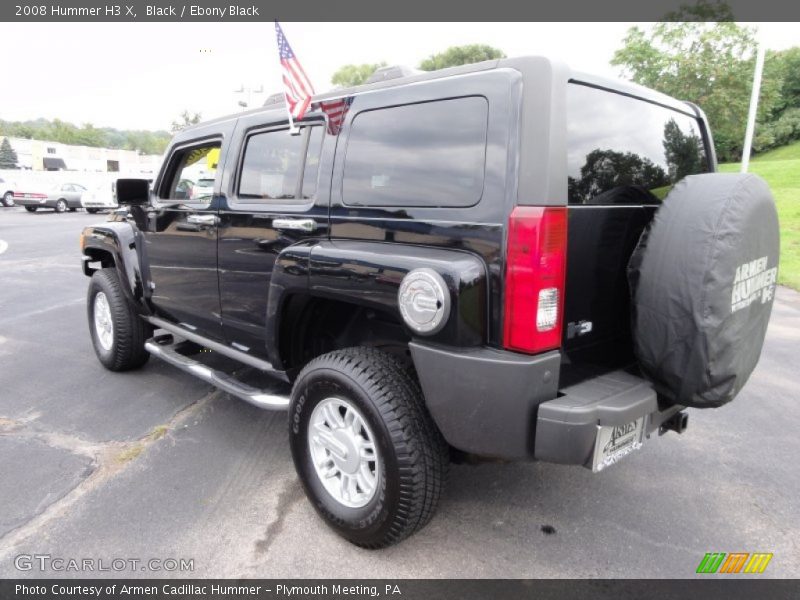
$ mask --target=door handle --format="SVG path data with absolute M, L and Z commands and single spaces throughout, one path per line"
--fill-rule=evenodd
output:
M 191 224 L 199 225 L 204 226 L 216 226 L 219 222 L 219 216 L 212 214 L 202 214 L 200 215 L 189 215 L 187 218 L 187 222 Z
M 273 219 L 272 224 L 273 228 L 280 230 L 292 230 L 297 231 L 312 232 L 316 230 L 318 225 L 314 219 Z

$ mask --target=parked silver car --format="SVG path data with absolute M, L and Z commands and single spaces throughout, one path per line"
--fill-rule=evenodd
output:
M 76 183 L 62 183 L 42 191 L 25 191 L 15 190 L 13 196 L 14 203 L 23 207 L 30 212 L 34 212 L 40 208 L 50 208 L 61 214 L 67 210 L 74 211 L 82 207 L 81 200 L 83 193 L 87 191 L 84 186 Z

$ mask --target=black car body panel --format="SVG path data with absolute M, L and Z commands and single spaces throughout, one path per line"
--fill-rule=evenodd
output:
M 84 229 L 82 236 L 82 245 L 84 257 L 83 268 L 85 275 L 90 276 L 100 267 L 113 267 L 117 270 L 120 280 L 125 283 L 123 291 L 137 311 L 143 314 L 151 314 L 149 303 L 149 287 L 146 282 L 150 281 L 147 261 L 144 256 L 144 239 L 141 230 L 132 223 L 111 221 Z M 92 263 L 99 263 L 95 267 Z
M 130 219 L 85 230 L 85 254 L 94 261 L 109 256 L 131 289 L 126 291 L 141 311 L 269 364 L 291 380 L 308 359 L 335 348 L 363 344 L 389 349 L 413 361 L 431 415 L 449 443 L 464 451 L 509 458 L 536 457 L 585 465 L 586 445 L 596 425 L 639 410 L 655 415 L 653 391 L 645 383 L 616 394 L 590 398 L 580 385 L 632 366 L 626 262 L 659 204 L 655 195 L 637 196 L 642 177 L 627 172 L 623 193 L 612 193 L 590 177 L 593 152 L 608 153 L 605 159 L 637 159 L 641 171 L 661 177 L 665 194 L 676 174 L 628 147 L 611 148 L 618 140 L 589 140 L 593 125 L 579 129 L 574 93 L 602 94 L 592 107 L 610 124 L 626 122 L 627 113 L 614 113 L 616 102 L 630 102 L 689 126 L 707 171 L 717 168 L 710 133 L 702 110 L 650 90 L 574 72 L 555 60 L 531 57 L 486 62 L 316 95 L 313 106 L 292 134 L 283 102 L 181 130 L 169 146 L 148 207 L 132 206 Z M 563 339 L 558 349 L 532 355 L 504 348 L 504 320 L 509 216 L 516 207 L 553 207 L 568 213 Z M 452 305 L 447 325 L 433 335 L 420 335 L 406 326 L 398 308 L 398 289 L 407 272 L 431 267 L 444 279 Z M 579 449 L 559 450 L 553 440 L 571 438 L 570 409 L 583 406 Z M 213 195 L 192 198 L 189 171 L 196 180 L 214 178 Z M 345 102 L 341 121 L 334 124 L 324 111 L 325 102 Z M 557 401 L 568 387 L 574 395 L 539 412 L 541 404 Z M 434 178 L 420 161 L 436 163 Z M 648 147 L 662 148 L 661 131 Z M 539 420 L 547 435 L 536 441 Z

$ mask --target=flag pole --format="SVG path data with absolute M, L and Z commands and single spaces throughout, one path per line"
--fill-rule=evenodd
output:
M 753 138 L 762 77 L 765 54 L 765 48 L 763 44 L 759 44 L 756 55 L 755 69 L 747 124 L 744 143 L 741 165 L 741 173 L 747 173 L 748 171 Z
M 291 109 L 289 100 L 285 91 L 284 92 L 284 103 L 286 107 L 289 124 L 289 128 L 288 133 L 291 135 L 296 135 L 300 133 L 300 129 L 295 124 Z M 280 83 L 282 88 L 285 86 L 283 69 L 282 65 L 279 73 Z M 274 22 L 277 34 L 280 30 L 280 27 L 277 18 Z M 278 50 L 280 55 L 280 44 L 278 40 Z
M 295 125 L 288 102 L 286 101 L 286 97 L 284 93 L 285 102 L 289 121 L 289 131 L 288 131 L 290 135 L 295 135 L 299 133 L 300 129 Z

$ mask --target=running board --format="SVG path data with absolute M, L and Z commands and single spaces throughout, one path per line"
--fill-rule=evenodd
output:
M 208 348 L 237 361 L 260 370 L 281 381 L 289 383 L 289 379 L 284 371 L 277 370 L 268 362 L 237 349 L 204 337 L 176 324 L 152 316 L 145 319 L 156 328 L 164 330 L 180 338 L 185 339 Z
M 226 392 L 260 408 L 271 410 L 287 410 L 290 400 L 288 396 L 271 393 L 267 390 L 258 389 L 243 383 L 223 372 L 215 370 L 191 358 L 181 354 L 168 345 L 162 345 L 152 339 L 145 342 L 145 349 L 151 354 L 173 365 Z

